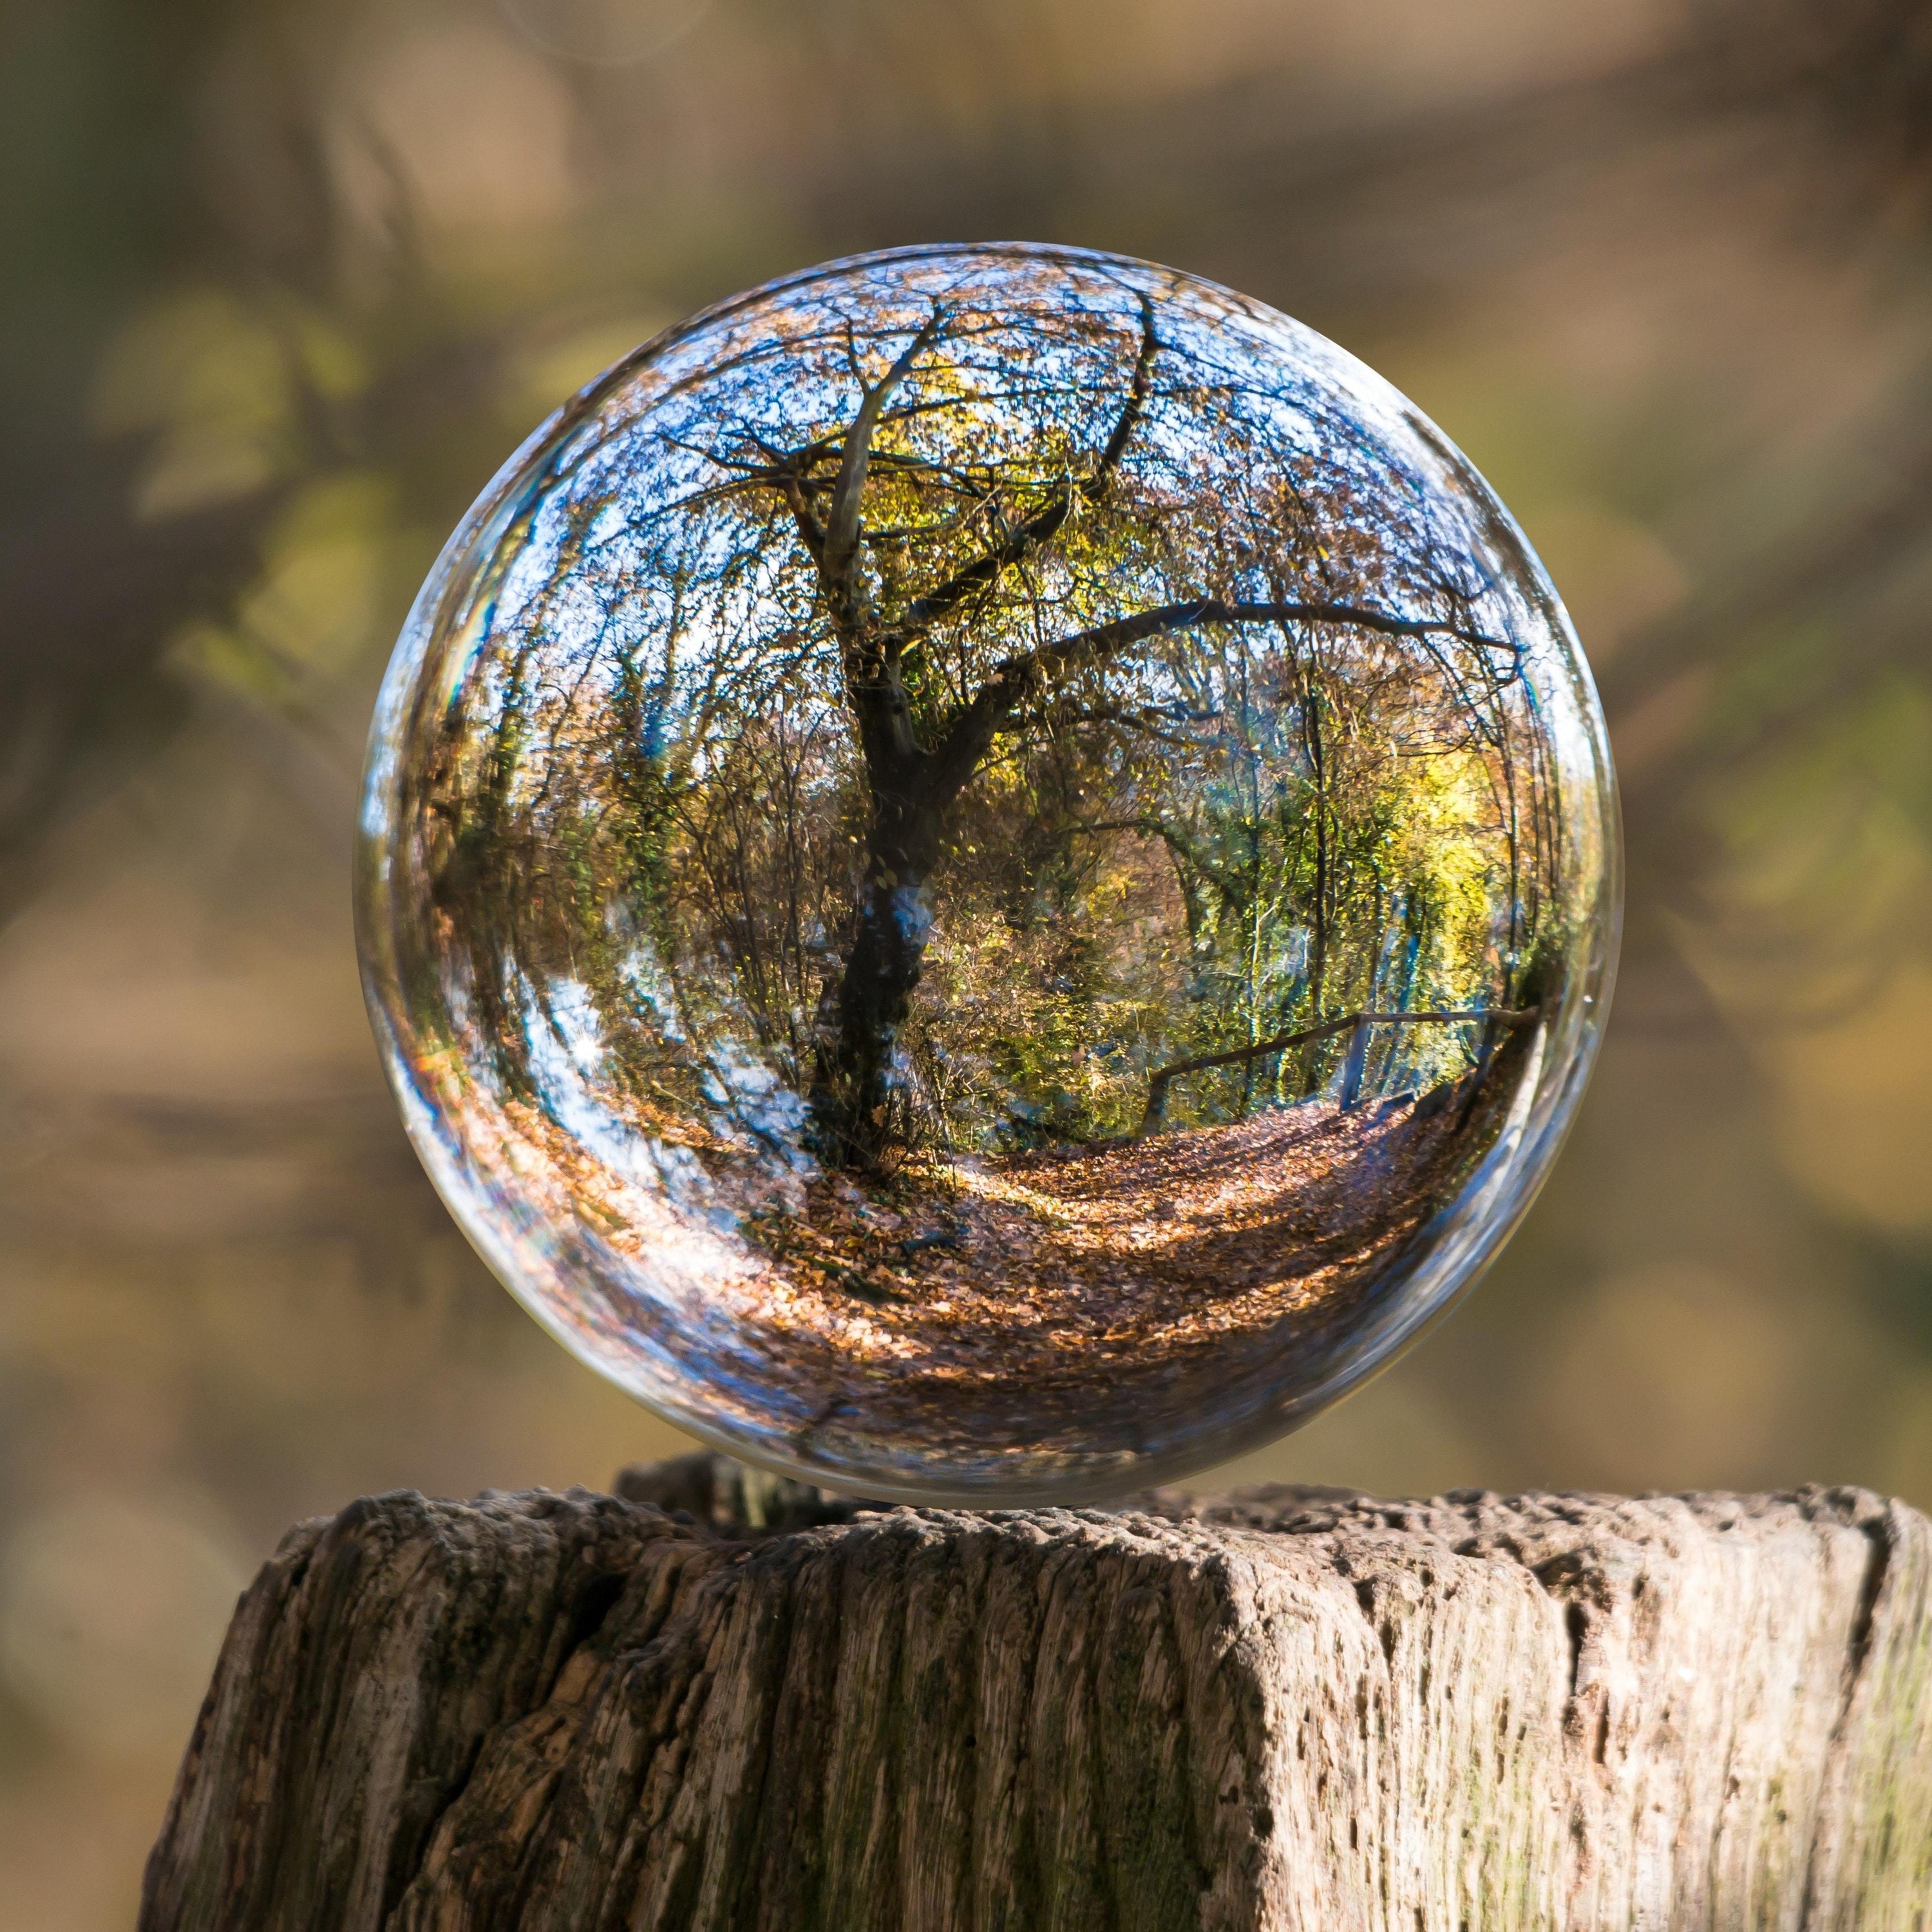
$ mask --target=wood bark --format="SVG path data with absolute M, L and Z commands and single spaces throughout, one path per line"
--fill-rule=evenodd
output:
M 620 1494 L 491 1494 L 467 1504 L 390 1494 L 295 1528 L 241 1601 L 146 1876 L 143 1932 L 548 1932 L 611 1928 L 1212 1932 L 1503 1932 L 1504 1928 L 1924 1928 L 1932 1915 L 1932 1526 L 1911 1509 L 1860 1490 L 1646 1499 L 1466 1493 L 1408 1503 L 1307 1490 L 1260 1490 L 1213 1502 L 1158 1492 L 1119 1510 L 979 1515 L 855 1505 L 700 1455 L 620 1478 Z

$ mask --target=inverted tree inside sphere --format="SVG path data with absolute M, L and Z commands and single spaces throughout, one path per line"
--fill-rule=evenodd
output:
M 1589 678 L 1555 594 L 1508 514 L 1464 458 L 1403 398 L 1332 344 L 1262 305 L 1170 270 L 1082 251 L 1017 247 L 906 250 L 820 268 L 711 310 L 644 347 L 575 399 L 506 468 L 450 543 L 400 640 L 377 714 L 363 810 L 360 913 L 370 1004 L 413 1139 L 446 1201 L 508 1286 L 572 1350 L 668 1418 L 736 1454 L 868 1493 L 988 1502 L 1094 1496 L 1198 1468 L 1286 1430 L 1360 1380 L 1474 1276 L 1528 1201 L 1568 1122 L 1600 1028 L 1617 910 L 1611 769 Z

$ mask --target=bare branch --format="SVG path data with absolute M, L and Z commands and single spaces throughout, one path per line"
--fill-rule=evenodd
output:
M 1141 341 L 1128 397 L 1095 471 L 1083 494 L 1096 502 L 1108 490 L 1135 428 L 1144 415 L 1159 346 L 1151 298 L 1144 292 L 1139 299 L 1142 325 Z
M 1024 715 L 1013 722 L 1022 730 L 1032 724 L 1054 729 L 1090 725 L 1112 726 L 1178 748 L 1188 748 L 1194 742 L 1173 728 L 1162 728 L 1175 722 L 1168 713 L 1155 706 L 1132 708 L 1101 706 L 1070 710 L 1058 707 Z
M 1246 1063 L 1346 1030 L 1352 1031 L 1378 1024 L 1397 1026 L 1479 1022 L 1510 1030 L 1526 1025 L 1540 1017 L 1540 1006 L 1525 1008 L 1418 1011 L 1361 1011 L 1337 1016 L 1298 1030 L 1232 1048 L 1203 1054 L 1168 1064 L 1150 1072 L 1145 1112 L 1138 1133 L 1142 1138 L 1156 1130 L 1162 1121 L 1168 1085 L 1174 1078 L 1191 1072 Z
M 940 332 L 946 318 L 945 310 L 937 308 L 878 383 L 865 393 L 858 413 L 846 437 L 839 474 L 826 520 L 819 562 L 828 586 L 837 594 L 844 592 L 858 545 L 860 501 L 870 458 L 872 442 L 880 414 L 892 393 Z
M 901 647 L 911 642 L 956 608 L 976 590 L 989 585 L 1058 534 L 1080 498 L 1096 504 L 1105 500 L 1134 430 L 1144 412 L 1159 346 L 1151 302 L 1144 294 L 1141 298 L 1142 324 L 1140 343 L 1126 398 L 1092 476 L 1082 482 L 1070 481 L 1039 511 L 1010 530 L 1000 543 L 909 606 L 895 632 Z
M 797 477 L 787 476 L 782 479 L 781 488 L 807 551 L 824 572 L 826 531 L 812 508 L 804 488 Z M 841 613 L 836 608 L 832 614 L 836 623 Z
M 1156 608 L 1081 632 L 1004 662 L 960 712 L 934 757 L 934 767 L 942 785 L 956 789 L 967 781 L 995 735 L 1021 705 L 1063 674 L 1082 665 L 1101 663 L 1144 639 L 1204 624 L 1316 622 L 1369 630 L 1387 635 L 1429 640 L 1447 635 L 1483 649 L 1509 652 L 1511 646 L 1447 620 L 1407 619 L 1367 607 L 1326 602 L 1243 602 L 1202 598 Z

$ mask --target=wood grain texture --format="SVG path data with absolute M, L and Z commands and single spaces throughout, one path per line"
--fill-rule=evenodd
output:
M 1860 1491 L 1652 1499 L 1462 1494 L 1416 1503 L 1282 1490 L 1202 1503 L 1161 1492 L 1122 1510 L 986 1516 L 860 1507 L 702 1456 L 625 1474 L 621 1495 L 490 1495 L 466 1504 L 386 1496 L 292 1531 L 241 1603 L 148 1870 L 142 1932 L 538 1932 L 691 1928 L 861 1932 L 1498 1932 L 1510 1928 L 1924 1928 L 1932 1918 L 1932 1528 L 1907 1508 Z

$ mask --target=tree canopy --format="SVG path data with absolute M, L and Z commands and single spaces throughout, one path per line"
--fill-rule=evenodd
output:
M 1499 1010 L 1532 998 L 1574 935 L 1578 855 L 1564 767 L 1577 754 L 1560 617 L 1487 490 L 1401 399 L 1319 338 L 1206 286 L 1104 258 L 1011 249 L 862 262 L 778 287 L 687 325 L 588 392 L 480 535 L 475 574 L 439 614 L 451 657 L 408 728 L 404 816 L 427 907 L 410 970 L 510 1092 L 530 1086 L 532 1040 L 544 1036 L 647 1114 L 709 1114 L 824 1166 L 874 1171 L 919 1149 L 962 1152 L 1100 1140 L 1132 1129 L 1159 1067 L 1366 1009 Z M 1305 1052 L 1238 1060 L 1191 1078 L 1168 1116 L 1182 1124 L 1230 1119 L 1318 1088 L 1346 1044 L 1326 1035 Z M 1468 1028 L 1414 1027 L 1378 1042 L 1375 1085 L 1427 1084 L 1460 1071 L 1475 1050 Z

